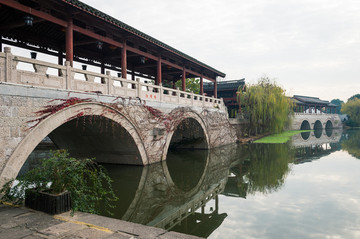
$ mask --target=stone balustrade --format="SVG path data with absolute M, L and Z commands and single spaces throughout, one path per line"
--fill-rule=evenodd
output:
M 139 78 L 134 81 L 118 77 L 111 76 L 109 70 L 104 74 L 97 73 L 71 67 L 69 62 L 66 62 L 65 66 L 55 64 L 43 61 L 12 55 L 10 47 L 5 47 L 4 52 L 0 52 L 0 82 L 4 82 L 12 84 L 31 85 L 30 86 L 51 88 L 82 92 L 91 92 L 104 94 L 128 98 L 139 98 L 146 101 L 155 101 L 190 106 L 209 108 L 218 108 L 223 111 L 227 111 L 222 99 L 196 94 L 165 87 L 161 85 L 155 85 L 141 82 Z M 32 65 L 35 72 L 17 69 L 17 66 L 20 62 Z M 57 70 L 58 75 L 52 75 L 47 73 L 50 68 Z M 76 73 L 84 76 L 83 80 L 74 78 Z M 94 80 L 97 78 L 101 80 Z
M 337 115 L 337 113 L 326 113 L 322 112 L 312 113 L 298 112 L 294 112 L 295 115 L 326 115 L 324 114 L 329 115 Z

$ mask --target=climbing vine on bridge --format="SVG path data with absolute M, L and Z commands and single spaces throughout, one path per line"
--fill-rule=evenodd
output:
M 61 101 L 61 103 L 59 104 L 50 104 L 43 107 L 45 108 L 34 113 L 39 117 L 33 120 L 28 121 L 25 123 L 31 123 L 35 122 L 36 123 L 29 128 L 30 129 L 31 129 L 35 127 L 45 119 L 51 115 L 52 115 L 63 109 L 64 109 L 72 105 L 78 104 L 79 103 L 88 102 L 92 101 L 92 99 L 86 98 L 87 99 L 82 99 L 75 97 L 70 97 L 72 98 L 64 99 L 58 99 L 50 100 L 49 103 L 51 103 L 55 101 Z M 83 115 L 84 114 L 79 113 L 79 117 Z
M 146 106 L 146 102 L 139 99 L 127 99 L 122 97 L 118 97 L 111 103 L 100 103 L 108 107 L 105 108 L 103 113 L 99 116 L 104 116 L 108 113 L 117 113 L 119 112 L 127 116 L 127 117 L 134 125 L 139 125 L 136 119 L 137 115 L 135 115 L 130 111 L 132 106 L 143 106 L 139 108 L 146 114 L 150 113 L 150 116 L 158 123 L 163 124 L 167 132 L 173 131 L 176 126 L 184 119 L 184 114 L 192 110 L 187 107 L 180 107 L 173 110 L 168 114 L 165 114 L 159 110 L 147 105 Z M 35 112 L 35 115 L 39 117 L 32 120 L 27 121 L 27 123 L 35 123 L 28 128 L 28 130 L 34 128 L 38 125 L 45 119 L 50 116 L 70 106 L 86 102 L 97 102 L 93 99 L 89 98 L 82 99 L 77 97 L 71 97 L 67 99 L 56 99 L 50 100 L 48 105 L 44 106 L 42 110 Z M 93 116 L 87 116 L 85 111 L 92 108 L 84 108 L 84 109 L 68 119 L 67 118 L 67 122 L 77 118 L 77 126 L 79 119 L 83 120 L 84 125 L 87 117 L 91 124 L 93 120 Z M 57 101 L 61 102 L 58 104 L 52 104 Z M 153 128 L 153 125 L 149 124 L 148 127 Z M 113 122 L 112 126 L 115 124 Z

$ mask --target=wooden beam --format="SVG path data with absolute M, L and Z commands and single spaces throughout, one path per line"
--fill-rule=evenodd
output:
M 0 0 L 0 4 L 4 5 L 29 14 L 46 20 L 54 23 L 64 27 L 67 27 L 67 22 L 63 20 L 57 18 L 51 15 L 44 12 L 39 11 L 27 6 L 20 4 L 20 3 L 13 0 Z
M 74 42 L 73 46 L 74 45 L 75 46 L 79 46 L 92 44 L 97 42 L 97 40 L 89 40 L 85 41 L 80 41 Z
M 24 20 L 20 20 L 22 21 L 15 22 L 15 23 L 4 26 L 2 26 L 1 25 L 0 30 L 7 30 L 16 28 L 25 26 L 25 24 Z M 44 19 L 35 19 L 32 21 L 33 23 L 34 24 L 45 21 Z
M 134 66 L 135 69 L 139 69 L 153 67 L 157 67 L 157 63 L 155 64 L 143 64 Z

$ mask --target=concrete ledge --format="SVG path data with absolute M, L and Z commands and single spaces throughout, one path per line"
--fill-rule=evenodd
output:
M 200 238 L 194 236 L 173 232 L 169 232 L 163 229 L 151 227 L 92 214 L 78 212 L 72 217 L 69 212 L 54 216 L 22 207 L 13 207 L 0 204 L 0 238 L 10 238 L 14 239 L 19 238 L 92 238 L 113 238 L 128 239 L 142 238 L 181 239 L 195 239 Z

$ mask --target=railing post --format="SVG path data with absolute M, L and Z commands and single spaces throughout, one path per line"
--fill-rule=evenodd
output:
M 5 59 L 5 77 L 4 81 L 6 82 L 10 82 L 11 81 L 12 69 L 12 57 L 11 48 L 9 47 L 4 47 Z
M 137 85 L 136 83 L 137 91 L 137 98 L 138 96 L 141 100 L 141 85 L 140 78 L 136 78 Z
M 66 69 L 66 89 L 69 90 L 71 89 L 72 74 L 72 70 L 71 63 L 70 61 L 66 61 L 65 63 Z
M 164 101 L 163 100 L 163 88 L 162 83 L 159 83 L 160 89 L 159 88 L 160 92 L 160 102 Z
M 205 107 L 205 97 L 207 96 L 203 95 L 202 96 L 202 107 Z
M 191 93 L 191 105 L 194 106 L 194 94 L 192 90 Z
M 180 103 L 180 91 L 178 86 L 177 89 L 177 93 L 176 91 L 177 97 L 177 101 L 179 105 Z
M 107 79 L 106 86 L 107 84 L 106 90 L 107 88 L 107 92 L 105 93 L 110 94 L 111 91 L 110 90 L 112 79 L 111 74 L 110 76 L 110 71 L 106 71 L 107 78 L 105 79 Z

